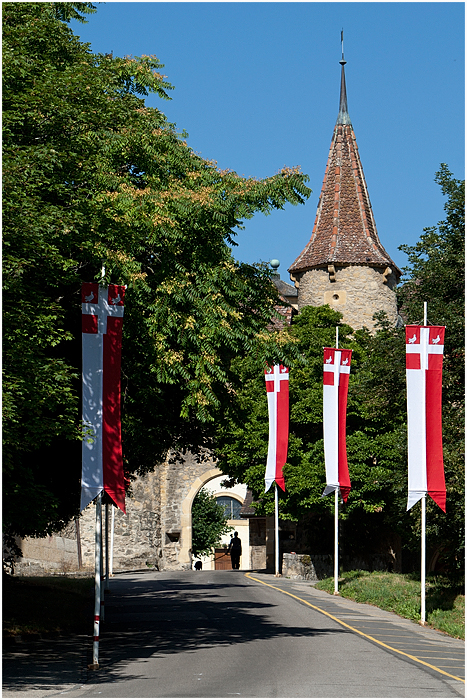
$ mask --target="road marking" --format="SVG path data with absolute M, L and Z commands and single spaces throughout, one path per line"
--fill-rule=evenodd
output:
M 289 592 L 255 578 L 246 572 L 245 576 L 250 579 L 276 590 L 298 600 L 308 606 L 327 616 L 350 630 L 379 645 L 391 651 L 395 652 L 442 674 L 461 682 L 465 684 L 465 679 L 453 675 L 416 657 L 398 649 L 390 646 L 367 634 L 351 626 L 328 612 Z

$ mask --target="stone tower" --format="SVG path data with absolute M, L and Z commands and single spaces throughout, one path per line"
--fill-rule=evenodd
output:
M 373 315 L 379 311 L 385 311 L 390 322 L 396 325 L 397 319 L 396 295 L 394 289 L 402 273 L 391 259 L 380 242 L 375 223 L 354 132 L 348 112 L 344 66 L 346 62 L 342 53 L 339 115 L 335 126 L 311 239 L 289 269 L 290 276 L 298 291 L 298 310 L 308 305 L 317 306 L 327 304 L 343 314 L 343 321 L 356 329 L 366 326 L 370 330 L 374 328 Z

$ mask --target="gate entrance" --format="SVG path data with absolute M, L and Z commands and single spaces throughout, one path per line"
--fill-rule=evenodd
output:
M 215 551 L 214 558 L 215 566 L 215 570 L 232 570 L 231 559 L 230 555 L 227 553 L 226 549 L 222 548 L 216 548 Z

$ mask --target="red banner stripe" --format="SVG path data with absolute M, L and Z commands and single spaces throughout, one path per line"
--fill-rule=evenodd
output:
M 343 500 L 346 502 L 351 486 L 348 467 L 346 444 L 346 421 L 349 375 L 347 374 L 341 374 L 339 379 L 338 400 L 338 410 L 339 414 L 338 423 L 338 475 L 340 488 Z
M 341 372 L 339 376 L 338 403 L 339 420 L 338 423 L 338 438 L 339 442 L 338 451 L 338 468 L 339 482 L 342 498 L 346 503 L 351 486 L 349 474 L 348 465 L 346 443 L 346 422 L 349 378 L 349 374 Z M 341 349 L 341 367 L 350 367 L 352 351 L 345 349 Z
M 442 370 L 430 370 L 426 371 L 426 421 L 427 489 L 430 496 L 445 513 L 446 511 L 446 493 L 443 458 L 442 435 Z
M 421 361 L 420 354 L 414 353 L 406 353 L 406 369 L 414 369 L 418 370 L 421 369 Z
M 103 356 L 104 360 L 103 383 L 103 456 L 104 490 L 121 510 L 125 513 L 125 492 L 123 480 L 123 463 L 121 437 L 120 397 L 121 389 L 120 379 L 121 375 L 121 344 L 123 319 L 119 317 L 107 317 L 107 332 L 104 336 L 104 349 Z
M 285 484 L 282 469 L 287 460 L 289 429 L 289 382 L 285 380 L 280 382 L 280 390 L 277 394 L 277 431 L 276 454 L 276 469 L 275 480 L 277 485 L 285 492 Z
M 83 283 L 81 287 L 81 304 L 91 303 L 98 304 L 98 293 L 99 287 L 98 283 Z
M 82 333 L 97 334 L 98 330 L 98 318 L 96 315 L 86 314 L 82 314 Z

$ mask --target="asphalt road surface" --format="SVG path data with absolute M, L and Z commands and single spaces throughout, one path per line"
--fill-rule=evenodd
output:
M 153 572 L 115 576 L 106 600 L 105 623 L 101 625 L 99 671 L 90 671 L 86 683 L 61 693 L 60 697 L 125 698 L 257 697 L 264 698 L 377 698 L 447 698 L 464 696 L 463 673 L 463 643 L 370 607 L 351 603 L 315 590 L 309 584 L 241 571 Z

